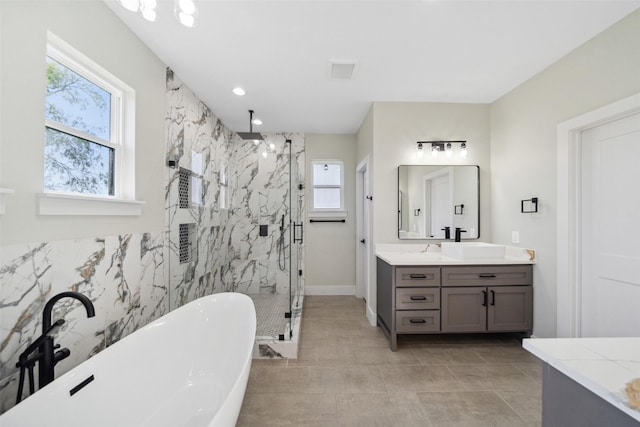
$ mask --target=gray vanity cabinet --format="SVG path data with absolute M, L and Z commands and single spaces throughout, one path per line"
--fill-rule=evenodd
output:
M 475 265 L 453 266 L 395 266 L 377 258 L 377 323 L 390 338 L 391 349 L 395 351 L 397 347 L 397 335 L 406 334 L 512 332 L 531 333 L 533 312 L 532 265 Z
M 508 266 L 476 266 L 442 267 L 442 312 L 441 327 L 443 332 L 530 332 L 532 328 L 533 300 L 531 265 Z

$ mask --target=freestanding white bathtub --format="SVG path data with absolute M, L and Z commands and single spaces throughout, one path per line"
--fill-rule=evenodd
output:
M 234 426 L 240 411 L 250 371 L 256 324 L 255 310 L 251 299 L 244 294 L 220 293 L 198 299 L 175 310 L 121 340 L 60 377 L 1 416 L 0 425 L 8 427 L 19 426 L 102 426 L 109 427 L 150 426 Z M 93 380 L 70 396 L 70 391 L 92 376 Z

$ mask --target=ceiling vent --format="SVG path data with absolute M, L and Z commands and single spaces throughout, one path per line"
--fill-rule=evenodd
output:
M 329 78 L 332 80 L 350 80 L 354 78 L 355 73 L 357 65 L 357 61 L 329 61 Z

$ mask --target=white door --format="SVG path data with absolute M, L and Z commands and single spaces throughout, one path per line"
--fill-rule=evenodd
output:
M 582 133 L 582 264 L 581 299 L 581 335 L 585 337 L 606 336 L 640 336 L 640 187 L 640 113 L 590 129 Z

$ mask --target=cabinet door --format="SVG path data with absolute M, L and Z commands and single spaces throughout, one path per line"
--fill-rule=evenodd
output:
M 442 332 L 486 332 L 487 312 L 486 307 L 488 295 L 486 287 L 462 287 L 460 288 L 442 288 L 441 293 L 441 328 Z
M 498 287 L 488 287 L 488 317 L 487 330 L 493 332 L 524 331 L 530 331 L 532 328 L 532 319 L 533 297 L 532 286 L 498 286 Z

